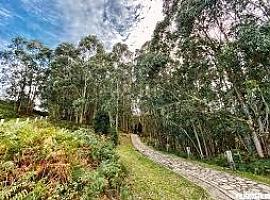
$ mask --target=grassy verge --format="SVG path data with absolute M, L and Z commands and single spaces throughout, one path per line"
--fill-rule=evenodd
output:
M 129 172 L 130 194 L 122 198 L 124 199 L 149 200 L 147 199 L 156 200 L 189 200 L 210 199 L 207 193 L 201 188 L 191 183 L 182 177 L 178 175 L 163 167 L 156 164 L 142 155 L 140 153 L 133 149 L 129 137 L 125 136 L 121 136 L 121 144 L 118 149 L 118 152 L 120 156 L 120 159 L 125 166 Z

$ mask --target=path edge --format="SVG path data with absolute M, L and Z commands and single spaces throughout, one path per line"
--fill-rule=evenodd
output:
M 173 167 L 165 163 L 159 162 L 151 158 L 147 155 L 143 149 L 139 148 L 136 142 L 138 141 L 144 145 L 148 148 L 151 148 L 142 143 L 138 135 L 132 134 L 131 135 L 131 140 L 134 148 L 149 159 L 154 162 L 166 168 L 183 177 L 189 181 L 197 186 L 202 188 L 209 194 L 212 199 L 219 200 L 235 200 L 236 198 L 231 197 L 227 192 L 210 183 L 197 178 L 191 175 L 185 174 L 181 172 Z

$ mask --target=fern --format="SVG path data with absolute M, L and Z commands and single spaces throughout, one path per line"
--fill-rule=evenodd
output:
M 3 188 L 1 192 L 0 193 L 0 199 L 3 200 L 22 200 L 26 198 L 29 194 L 29 190 L 33 185 L 33 183 L 18 183 L 20 184 L 15 184 L 11 186 Z
M 123 171 L 112 143 L 102 139 L 91 130 L 81 129 L 73 132 L 66 129 L 61 129 L 44 122 L 28 123 L 21 122 L 19 126 L 14 128 L 13 123 L 8 123 L 3 127 L 0 142 L 0 181 L 6 185 L 1 184 L 0 200 L 26 200 L 49 199 L 56 200 L 60 199 L 73 200 L 81 200 L 95 199 L 101 196 L 107 190 L 114 190 L 121 185 Z

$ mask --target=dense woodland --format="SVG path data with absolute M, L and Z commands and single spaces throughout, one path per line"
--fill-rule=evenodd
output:
M 135 123 L 141 122 L 143 126 L 143 134 L 149 143 L 158 148 L 176 152 L 185 153 L 187 146 L 191 147 L 194 156 L 203 159 L 211 158 L 223 153 L 227 150 L 235 150 L 248 161 L 257 158 L 269 158 L 270 154 L 269 114 L 270 92 L 269 88 L 270 45 L 270 2 L 263 0 L 238 0 L 234 1 L 224 0 L 168 0 L 163 2 L 165 19 L 158 23 L 151 41 L 147 42 L 142 48 L 134 53 L 130 52 L 127 45 L 118 43 L 109 52 L 95 35 L 82 38 L 78 44 L 64 43 L 60 44 L 54 49 L 50 49 L 38 41 L 32 41 L 19 37 L 13 39 L 9 48 L 1 52 L 2 64 L 5 74 L 1 76 L 1 81 L 7 84 L 6 96 L 15 102 L 14 108 L 17 113 L 32 114 L 35 105 L 49 111 L 51 118 L 66 120 L 81 124 L 92 124 L 93 120 L 101 113 L 108 115 L 111 127 L 130 132 Z

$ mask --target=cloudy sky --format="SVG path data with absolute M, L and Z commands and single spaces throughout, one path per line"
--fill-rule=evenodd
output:
M 14 37 L 19 35 L 27 38 L 40 40 L 51 47 L 55 47 L 59 42 L 68 41 L 76 43 L 83 36 L 91 34 L 97 34 L 109 48 L 114 42 L 123 41 L 129 45 L 132 50 L 139 48 L 146 41 L 150 39 L 157 22 L 162 20 L 162 0 L 0 0 L 0 47 L 4 46 Z

